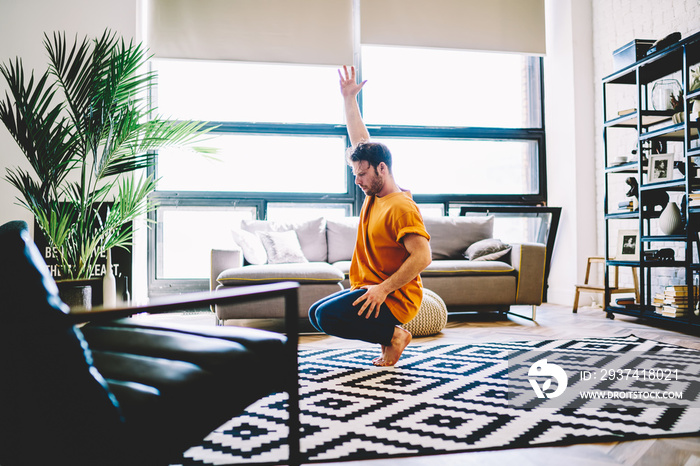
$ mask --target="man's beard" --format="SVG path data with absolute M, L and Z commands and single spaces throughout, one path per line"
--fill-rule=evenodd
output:
M 371 182 L 369 186 L 365 187 L 361 187 L 366 195 L 367 196 L 373 196 L 380 192 L 384 186 L 384 182 L 382 178 L 377 175 Z

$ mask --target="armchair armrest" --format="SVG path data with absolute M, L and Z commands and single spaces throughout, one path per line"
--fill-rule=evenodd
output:
M 211 249 L 210 268 L 210 288 L 212 291 L 216 289 L 217 285 L 217 277 L 225 270 L 233 268 L 239 268 L 243 266 L 243 254 L 241 248 L 235 249 Z
M 511 256 L 511 264 L 517 272 L 516 304 L 531 305 L 540 305 L 542 302 L 544 287 L 546 256 L 546 248 L 544 244 L 536 243 L 517 243 L 512 245 Z

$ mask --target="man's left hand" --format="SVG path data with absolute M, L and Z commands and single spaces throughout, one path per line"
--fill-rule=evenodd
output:
M 361 287 L 366 290 L 366 293 L 359 297 L 353 304 L 354 307 L 363 303 L 358 313 L 360 317 L 366 312 L 365 318 L 369 319 L 373 313 L 375 318 L 379 316 L 381 306 L 389 295 L 383 291 L 380 285 L 370 285 Z

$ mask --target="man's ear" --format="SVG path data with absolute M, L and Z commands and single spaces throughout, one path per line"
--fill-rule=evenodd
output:
M 383 174 L 387 174 L 388 172 L 388 167 L 385 162 L 380 162 L 378 166 L 377 167 L 379 171 Z

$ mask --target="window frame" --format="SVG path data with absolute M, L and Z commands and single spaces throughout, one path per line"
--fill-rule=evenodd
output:
M 531 175 L 537 177 L 537 192 L 532 194 L 414 194 L 413 198 L 419 204 L 443 204 L 443 215 L 449 215 L 450 209 L 466 204 L 488 204 L 506 206 L 547 206 L 546 142 L 544 92 L 544 69 L 542 57 L 532 57 L 528 69 L 531 100 L 540 104 L 530 106 L 530 111 L 539 113 L 540 126 L 536 128 L 450 127 L 395 125 L 368 125 L 370 136 L 378 138 L 390 138 L 395 137 L 486 140 L 524 140 L 535 141 L 537 145 L 537 166 Z M 355 184 L 351 168 L 346 167 L 346 193 L 297 193 L 263 192 L 155 191 L 148 198 L 160 207 L 213 207 L 256 206 L 259 219 L 267 219 L 267 203 L 280 203 L 349 204 L 354 215 L 358 215 L 365 195 Z M 212 128 L 212 134 L 254 134 L 316 136 L 339 136 L 345 138 L 347 148 L 349 144 L 345 124 L 272 123 L 230 122 L 210 122 L 208 126 Z M 209 289 L 209 279 L 171 279 L 159 278 L 157 273 L 158 255 L 162 253 L 162 243 L 159 238 L 157 210 L 149 213 L 148 218 L 151 224 L 147 237 L 148 296 L 155 296 L 179 292 L 199 291 Z M 157 177 L 157 167 L 149 167 L 148 172 Z M 358 100 L 361 110 L 363 105 L 361 93 Z M 357 67 L 361 79 L 361 68 Z

